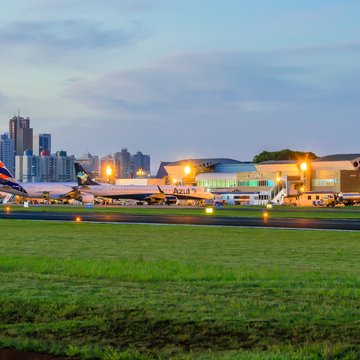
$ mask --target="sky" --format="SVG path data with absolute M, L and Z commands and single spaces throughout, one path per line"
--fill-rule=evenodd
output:
M 86 152 L 102 156 L 119 151 L 125 146 L 132 153 L 139 151 L 151 155 L 152 171 L 156 172 L 160 161 L 173 161 L 186 158 L 225 157 L 247 161 L 263 150 L 273 151 L 287 148 L 303 151 L 312 151 L 319 155 L 360 152 L 360 23 L 358 19 L 360 4 L 358 0 L 69 0 L 13 0 L 2 6 L 0 14 L 0 133 L 8 131 L 8 120 L 20 110 L 20 116 L 30 116 L 34 133 L 52 133 L 52 151 L 64 149 L 78 157 Z

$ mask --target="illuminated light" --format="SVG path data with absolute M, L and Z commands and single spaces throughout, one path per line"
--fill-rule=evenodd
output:
M 282 178 L 281 180 L 281 177 L 277 177 L 276 180 L 277 183 L 281 182 Z
M 300 165 L 301 172 L 302 171 L 307 171 L 308 166 L 306 162 L 302 162 Z
M 185 174 L 188 175 L 191 173 L 191 167 L 188 165 L 186 165 L 184 169 Z
M 109 178 L 112 174 L 112 169 L 110 165 L 109 164 L 106 168 L 106 174 Z
M 269 213 L 266 211 L 263 212 L 263 218 L 265 222 L 269 217 Z
M 206 214 L 213 214 L 214 210 L 212 207 L 207 207 L 205 210 Z
M 272 209 L 273 205 L 271 203 L 267 203 L 269 204 L 266 204 L 266 208 L 268 209 Z
M 300 189 L 301 192 L 304 192 L 305 191 L 305 187 L 303 185 Z
M 11 209 L 8 205 L 5 209 L 7 214 L 9 214 L 11 210 Z
M 81 218 L 80 217 L 76 217 L 75 221 L 78 223 L 81 222 Z
M 175 177 L 173 180 L 174 185 L 175 184 L 177 183 L 177 179 Z
M 145 175 L 145 171 L 141 168 L 139 168 L 136 173 L 137 176 L 139 177 L 143 177 Z

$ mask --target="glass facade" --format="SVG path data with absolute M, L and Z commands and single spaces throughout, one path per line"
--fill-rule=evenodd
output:
M 338 179 L 315 179 L 311 180 L 311 185 L 314 187 L 326 187 L 333 186 L 338 183 L 340 183 L 340 180 Z
M 199 180 L 197 183 L 197 185 L 205 188 L 216 188 L 237 187 L 238 181 L 236 180 L 220 180 L 215 179 L 211 180 Z
M 274 180 L 249 180 L 245 181 L 231 180 L 207 179 L 209 180 L 198 180 L 198 181 L 197 185 L 206 188 L 225 188 L 230 187 L 228 188 L 235 187 L 273 187 L 274 185 Z
M 245 187 L 273 187 L 274 185 L 274 181 L 272 180 L 250 180 L 248 181 L 240 181 L 238 182 L 238 186 Z

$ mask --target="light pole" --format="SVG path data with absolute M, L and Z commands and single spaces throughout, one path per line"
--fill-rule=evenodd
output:
M 185 177 L 188 178 L 191 173 L 191 167 L 188 165 L 187 164 L 184 168 Z M 183 178 L 182 181 L 182 185 L 184 185 L 183 182 Z
M 137 177 L 139 178 L 143 178 L 145 174 L 144 170 L 141 168 L 139 168 L 136 173 Z
M 306 161 L 305 161 L 300 164 L 300 169 L 302 172 L 303 184 L 302 188 L 302 192 L 304 192 L 304 190 L 308 190 L 306 184 L 307 179 L 306 178 L 306 172 L 308 168 L 308 165 Z
M 106 170 L 106 174 L 108 179 L 108 183 L 110 183 L 110 179 L 113 172 L 112 169 L 113 168 L 109 165 L 107 165 Z

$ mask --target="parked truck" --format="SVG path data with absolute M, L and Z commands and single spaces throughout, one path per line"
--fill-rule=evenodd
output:
M 325 196 L 323 201 L 323 205 L 329 207 L 333 207 L 337 205 L 340 205 L 351 206 L 356 204 L 360 204 L 360 193 L 343 193 L 341 192 L 337 194 L 329 194 Z

